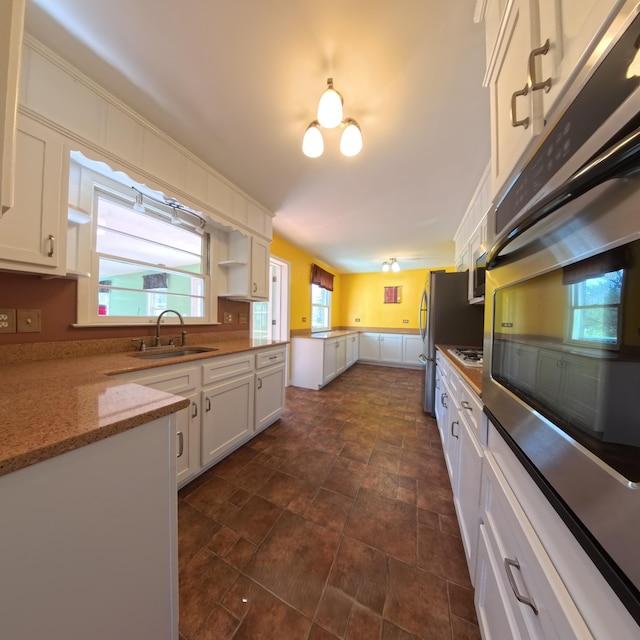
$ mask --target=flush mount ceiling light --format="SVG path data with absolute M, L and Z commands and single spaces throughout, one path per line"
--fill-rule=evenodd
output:
M 343 128 L 340 144 L 340 150 L 342 154 L 349 157 L 357 155 L 362 150 L 362 134 L 358 123 L 352 118 L 343 118 L 343 99 L 341 94 L 334 89 L 332 77 L 327 80 L 328 87 L 322 95 L 318 105 L 318 118 L 310 123 L 303 137 L 302 150 L 307 157 L 316 158 L 322 155 L 324 148 L 324 140 L 321 128 L 332 129 L 339 126 Z
M 390 270 L 396 273 L 400 271 L 400 266 L 396 258 L 393 258 L 388 261 L 384 261 L 382 265 L 382 272 L 389 272 Z

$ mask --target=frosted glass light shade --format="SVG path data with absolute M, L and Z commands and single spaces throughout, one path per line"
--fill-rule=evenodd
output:
M 389 263 L 385 261 L 382 265 L 382 271 L 384 272 L 388 272 L 390 269 Z
M 400 271 L 400 267 L 398 262 L 394 259 L 392 262 L 391 266 L 391 270 L 394 272 L 398 272 Z
M 318 105 L 318 121 L 320 125 L 326 128 L 335 128 L 342 122 L 343 116 L 343 100 L 341 94 L 333 88 L 332 79 L 328 79 L 328 87 L 322 95 Z
M 324 142 L 322 134 L 318 126 L 318 122 L 316 121 L 310 124 L 305 133 L 303 138 L 302 147 L 303 152 L 307 157 L 314 158 L 321 156 L 324 150 Z
M 362 150 L 362 135 L 359 126 L 355 120 L 349 118 L 345 120 L 345 127 L 341 135 L 340 150 L 344 156 L 355 156 Z

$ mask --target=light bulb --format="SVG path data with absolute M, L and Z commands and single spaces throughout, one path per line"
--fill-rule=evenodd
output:
M 390 269 L 389 263 L 385 261 L 384 263 L 383 261 L 382 270 L 384 272 L 388 272 Z
M 400 271 L 400 267 L 398 262 L 394 259 L 392 262 L 391 266 L 391 270 L 396 273 Z
M 357 155 L 362 150 L 362 135 L 359 127 L 356 121 L 350 118 L 344 120 L 345 127 L 341 135 L 340 148 L 342 154 L 349 157 Z
M 318 127 L 318 122 L 315 121 L 310 124 L 305 133 L 302 144 L 302 148 L 303 152 L 307 157 L 314 158 L 321 156 L 324 150 L 324 143 L 322 133 Z
M 343 116 L 343 100 L 341 94 L 333 88 L 333 82 L 330 77 L 327 81 L 328 87 L 322 95 L 318 105 L 318 121 L 320 125 L 326 128 L 335 128 L 342 122 Z

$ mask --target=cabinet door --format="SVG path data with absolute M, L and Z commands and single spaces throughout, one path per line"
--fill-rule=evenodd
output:
M 359 354 L 359 334 L 352 334 L 346 336 L 346 366 L 347 368 L 351 366 L 358 360 Z
M 336 340 L 336 375 L 343 373 L 346 367 L 346 338 L 343 337 Z
M 359 348 L 359 359 L 362 360 L 374 361 L 376 362 L 380 360 L 380 347 L 379 334 L 375 333 L 360 333 Z
M 403 364 L 402 353 L 403 336 L 399 335 L 381 334 L 380 337 L 380 362 L 387 364 Z
M 14 204 L 15 160 L 15 137 L 19 70 L 22 46 L 25 5 L 25 0 L 8 0 L 0 4 L 0 74 L 3 80 L 0 90 L 0 216 Z
M 0 268 L 46 274 L 64 274 L 66 270 L 66 215 L 62 225 L 61 193 L 63 174 L 63 141 L 58 133 L 25 117 L 19 117 L 16 138 L 16 166 L 14 206 L 0 218 Z
M 542 350 L 539 354 L 538 361 L 538 371 L 535 391 L 535 395 L 551 406 L 556 406 L 559 401 L 563 376 L 564 364 L 561 354 L 551 351 L 546 351 Z
M 337 376 L 337 356 L 338 344 L 336 339 L 324 340 L 323 367 L 323 386 Z
M 269 286 L 269 272 L 270 248 L 268 242 L 252 236 L 251 243 L 251 299 L 268 300 L 270 287 Z
M 256 401 L 255 408 L 256 412 L 255 425 L 256 430 L 260 430 L 268 426 L 274 422 L 283 414 L 285 406 L 285 372 L 284 365 L 280 365 L 275 367 L 267 369 L 256 374 Z
M 527 64 L 530 51 L 538 45 L 539 36 L 536 16 L 532 14 L 534 2 L 530 0 L 513 0 L 503 26 L 502 38 L 499 43 L 489 83 L 492 127 L 492 193 L 495 194 L 516 164 L 532 137 L 539 132 L 542 115 L 542 102 L 541 91 L 532 92 L 528 91 L 528 75 Z
M 480 520 L 480 488 L 482 476 L 482 466 L 483 452 L 475 437 L 463 420 L 461 420 L 459 431 L 459 458 L 457 488 L 454 500 L 472 585 L 476 583 L 475 577 L 478 535 Z
M 424 349 L 424 344 L 422 338 L 419 336 L 403 336 L 403 364 L 405 365 L 418 367 L 423 366 L 418 359 L 420 355 L 423 355 Z
M 201 457 L 203 466 L 220 459 L 233 448 L 247 438 L 253 430 L 254 420 L 254 372 L 218 383 L 202 391 L 203 405 L 204 409 L 202 423 L 202 446 Z
M 181 394 L 190 401 L 190 405 L 176 413 L 176 452 L 177 481 L 179 486 L 184 484 L 200 470 L 199 442 L 200 434 L 200 417 L 199 394 L 194 392 L 190 394 Z

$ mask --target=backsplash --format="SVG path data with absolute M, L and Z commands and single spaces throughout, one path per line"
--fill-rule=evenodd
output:
M 124 340 L 139 337 L 155 335 L 155 326 L 101 327 L 89 327 L 77 328 L 72 326 L 76 319 L 77 281 L 58 278 L 47 279 L 34 275 L 0 272 L 0 308 L 17 309 L 39 309 L 41 313 L 41 331 L 36 333 L 0 333 L 0 348 L 4 345 L 51 343 L 62 341 L 100 341 L 111 338 Z M 222 322 L 226 314 L 230 314 L 231 322 L 215 325 L 188 325 L 187 330 L 189 335 L 249 331 L 250 303 L 219 298 L 218 303 L 218 318 Z M 8 353 L 0 351 L 0 361 L 4 361 Z M 240 315 L 248 320 L 244 323 L 240 323 Z

